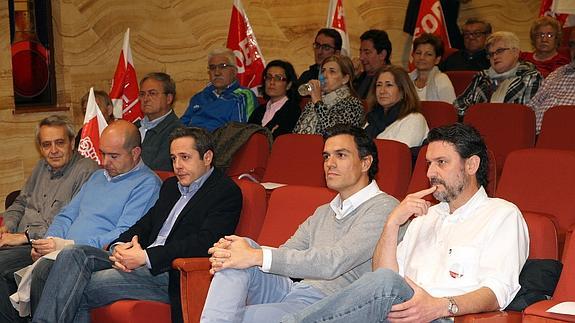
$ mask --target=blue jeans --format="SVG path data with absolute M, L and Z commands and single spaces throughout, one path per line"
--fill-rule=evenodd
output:
M 169 303 L 168 288 L 168 273 L 163 273 L 155 276 L 144 266 L 127 273 L 112 268 L 108 252 L 100 249 L 88 246 L 70 246 L 61 251 L 54 264 L 46 282 L 42 296 L 33 316 L 33 322 L 90 322 L 89 309 L 106 305 L 121 299 L 151 300 Z
M 317 289 L 304 283 L 295 283 L 288 277 L 262 272 L 257 266 L 242 270 L 234 269 L 226 269 L 216 273 L 211 283 L 201 318 L 201 323 L 226 322 L 236 322 L 261 323 L 278 322 L 286 314 L 299 311 L 324 298 L 325 294 Z M 258 247 L 255 242 L 248 240 L 252 246 Z
M 9 299 L 10 295 L 16 292 L 17 286 L 14 277 L 14 272 L 29 265 L 33 262 L 30 255 L 32 246 L 26 245 L 21 246 L 7 247 L 0 249 L 0 323 L 7 322 L 16 322 L 20 319 L 18 313 L 13 307 Z
M 360 323 L 369 322 L 385 322 L 392 305 L 402 303 L 410 299 L 413 295 L 413 290 L 402 277 L 393 271 L 388 269 L 379 269 L 377 271 L 365 274 L 356 281 L 336 294 L 331 295 L 301 311 L 297 313 L 284 316 L 281 322 L 287 323 L 304 322 L 336 322 L 349 323 L 356 322 Z

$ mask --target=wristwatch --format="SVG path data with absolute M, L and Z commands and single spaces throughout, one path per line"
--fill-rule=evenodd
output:
M 458 306 L 453 297 L 446 297 L 449 303 L 448 307 L 448 311 L 451 317 L 452 316 L 456 316 L 459 310 Z

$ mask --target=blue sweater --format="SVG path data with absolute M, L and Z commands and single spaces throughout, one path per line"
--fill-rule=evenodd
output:
M 118 237 L 121 233 L 125 231 L 144 215 L 154 204 L 158 197 L 161 182 L 157 175 L 147 167 L 144 163 L 140 162 L 135 168 L 119 177 L 117 176 L 108 181 L 102 168 L 95 172 L 68 205 L 60 211 L 48 229 L 46 235 L 65 239 L 74 240 L 76 244 L 88 245 L 101 248 Z
M 218 96 L 215 93 L 215 87 L 210 84 L 203 90 L 192 97 L 188 107 L 181 119 L 182 124 L 189 126 L 200 127 L 212 131 L 224 125 L 229 122 L 234 121 L 246 123 L 250 115 L 255 109 L 257 103 L 257 99 L 255 95 L 251 90 L 241 87 L 236 80 L 231 85 Z

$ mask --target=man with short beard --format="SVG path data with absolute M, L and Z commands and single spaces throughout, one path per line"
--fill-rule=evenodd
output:
M 388 218 L 373 256 L 373 272 L 366 274 L 344 289 L 314 304 L 297 314 L 284 317 L 283 322 L 374 322 L 386 318 L 390 321 L 427 322 L 442 318 L 503 309 L 509 304 L 520 288 L 519 274 L 528 256 L 529 237 L 526 224 L 518 208 L 505 200 L 488 197 L 485 191 L 489 164 L 486 146 L 478 132 L 468 125 L 459 123 L 434 129 L 429 132 L 428 138 L 429 144 L 426 156 L 429 166 L 427 175 L 433 187 L 408 195 L 392 212 Z M 398 227 L 414 216 L 401 242 L 397 244 Z M 432 206 L 423 197 L 432 193 L 442 203 Z

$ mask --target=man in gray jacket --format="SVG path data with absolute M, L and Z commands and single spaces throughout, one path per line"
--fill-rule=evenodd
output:
M 363 130 L 349 125 L 339 125 L 327 130 L 324 148 L 324 168 L 327 186 L 339 193 L 330 203 L 319 207 L 298 229 L 292 237 L 278 248 L 261 247 L 250 240 L 235 236 L 226 236 L 210 249 L 212 267 L 211 272 L 215 273 L 201 318 L 201 322 L 278 322 L 283 315 L 300 310 L 346 287 L 365 273 L 371 271 L 371 258 L 379 235 L 389 213 L 398 203 L 393 197 L 379 190 L 374 178 L 377 171 L 378 159 L 376 146 Z M 289 277 L 304 278 L 295 284 Z
M 0 322 L 11 322 L 14 318 L 8 315 L 14 311 L 8 298 L 16 289 L 13 272 L 32 263 L 31 250 L 25 232 L 33 239 L 42 237 L 55 216 L 73 197 L 80 189 L 83 184 L 98 167 L 93 160 L 82 158 L 74 149 L 74 138 L 75 132 L 72 122 L 66 117 L 54 115 L 41 120 L 36 130 L 37 142 L 42 159 L 38 162 L 16 200 L 3 214 L 3 224 L 0 228 Z
M 139 129 L 142 142 L 142 150 L 141 157 L 145 164 L 152 170 L 173 171 L 169 148 L 169 135 L 175 129 L 182 126 L 180 120 L 176 115 L 172 108 L 176 94 L 176 86 L 174 81 L 168 74 L 160 72 L 155 72 L 145 75 L 140 82 L 140 87 L 139 98 L 144 116 L 142 120 L 136 122 L 135 124 Z

